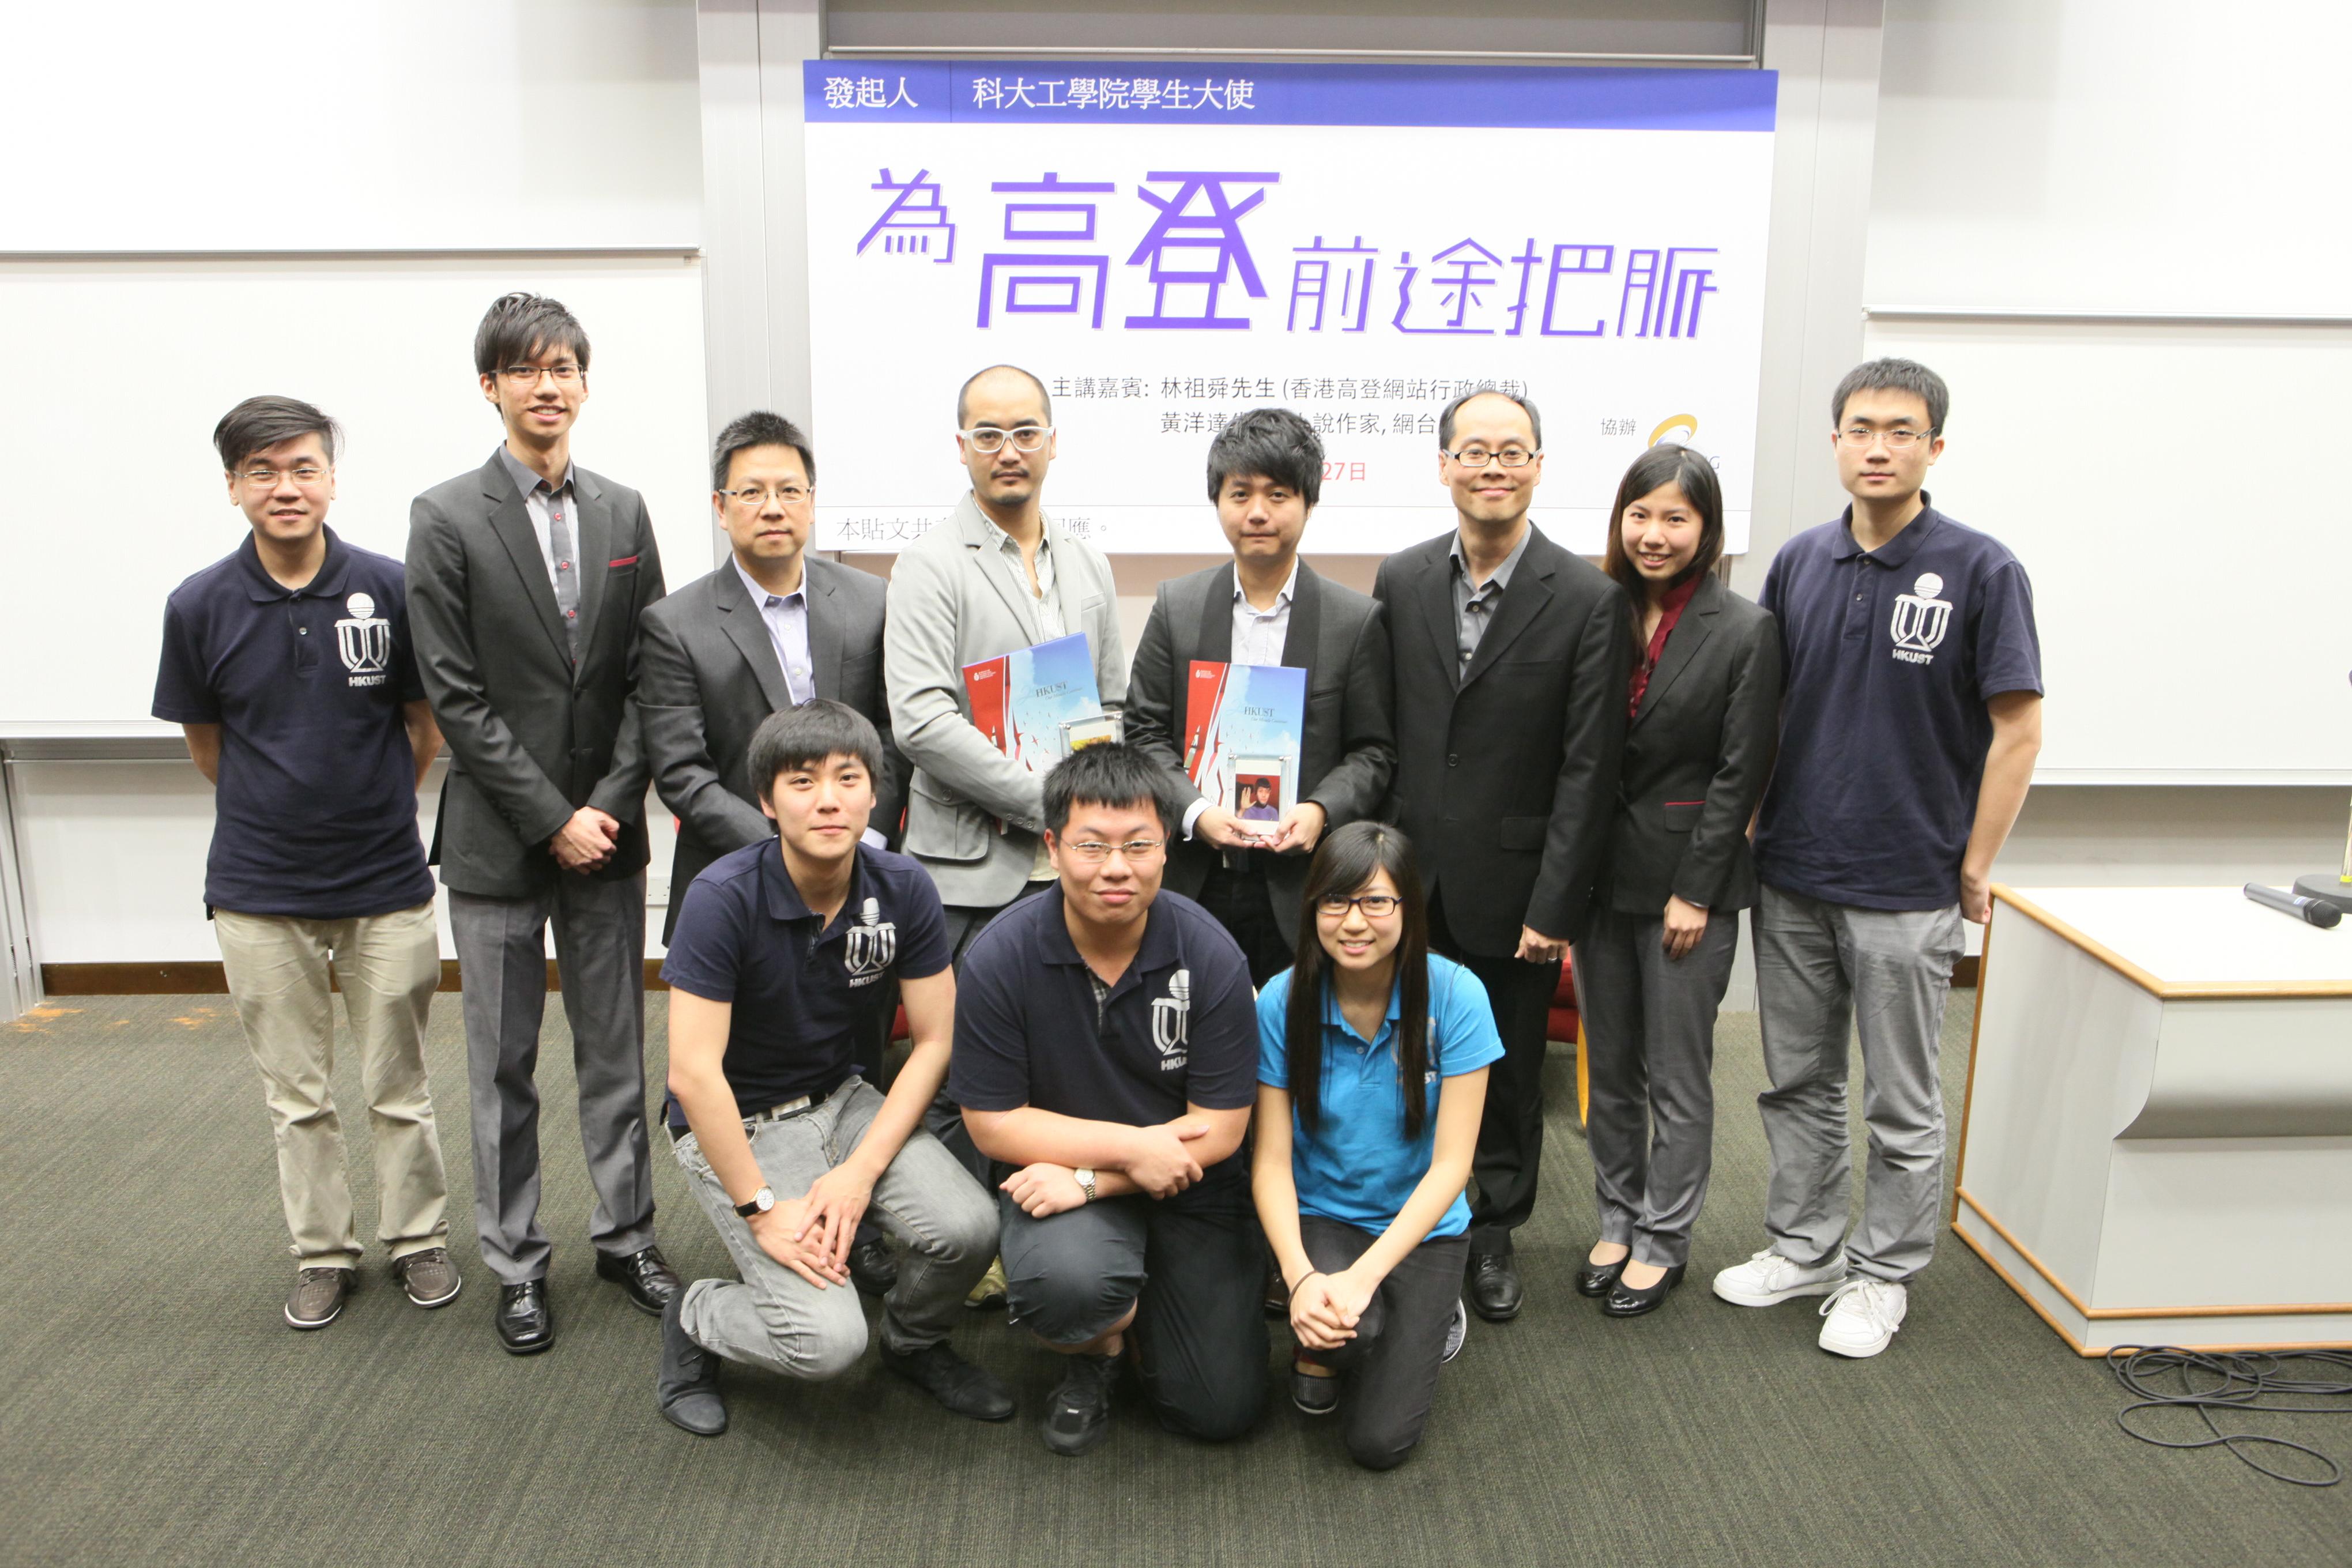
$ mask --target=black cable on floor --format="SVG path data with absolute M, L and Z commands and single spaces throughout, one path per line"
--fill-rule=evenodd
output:
M 2116 1417 L 2125 1434 L 2154 1446 L 2179 1449 L 2223 1447 L 2258 1473 L 2290 1484 L 2314 1488 L 2334 1487 L 2343 1479 L 2344 1468 L 2315 1447 L 2281 1437 L 2240 1431 L 2224 1432 L 2215 1412 L 2274 1415 L 2352 1415 L 2352 1352 L 2324 1351 L 2225 1353 L 2201 1352 L 2176 1347 L 2118 1346 L 2106 1353 L 2105 1363 L 2133 1400 Z M 2130 1418 L 2139 1411 L 2157 1408 L 2193 1408 L 2210 1436 L 2201 1439 L 2169 1440 L 2134 1428 Z M 2263 1445 L 2304 1455 L 2326 1468 L 2315 1479 L 2294 1476 L 2262 1463 L 2250 1450 Z M 2342 1373 L 2327 1380 L 2285 1375 L 2293 1363 Z M 2278 1399 L 2347 1398 L 2345 1405 L 2279 1404 Z

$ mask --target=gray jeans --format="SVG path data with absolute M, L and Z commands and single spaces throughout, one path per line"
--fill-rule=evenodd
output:
M 1853 1270 L 1865 1277 L 1900 1283 L 1924 1269 L 1935 1248 L 1946 1128 L 1938 1068 L 1939 1030 L 1952 968 L 1963 952 L 1962 921 L 1957 905 L 1932 910 L 1885 911 L 1831 903 L 1767 886 L 1755 913 L 1756 968 L 1765 1064 L 1771 1089 L 1758 1098 L 1771 1157 L 1766 1222 L 1774 1251 L 1803 1266 L 1819 1266 L 1844 1247 Z M 1851 1182 L 1847 1098 L 1849 1034 L 1858 1023 L 1864 1067 L 1864 1116 L 1868 1134 L 1863 1218 L 1848 1242 Z
M 691 1340 L 725 1359 L 761 1365 L 796 1379 L 817 1381 L 840 1376 L 865 1353 L 868 1332 L 856 1290 L 847 1284 L 819 1289 L 765 1253 L 704 1158 L 697 1139 L 689 1134 L 677 1142 L 675 1152 L 698 1199 L 730 1250 L 741 1279 L 696 1279 L 685 1290 L 680 1321 Z M 868 1214 L 908 1248 L 895 1285 L 884 1299 L 881 1335 L 888 1349 L 906 1353 L 946 1340 L 964 1298 L 990 1265 L 997 1246 L 996 1205 L 929 1132 L 915 1131 L 875 1185 Z M 824 1101 L 794 1117 L 745 1123 L 761 1174 L 780 1198 L 796 1198 L 856 1149 L 884 1103 L 883 1094 L 854 1077 Z

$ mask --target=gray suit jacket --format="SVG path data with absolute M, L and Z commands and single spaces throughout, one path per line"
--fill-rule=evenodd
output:
M 642 805 L 649 776 L 635 698 L 642 609 L 663 595 L 661 566 L 649 517 L 639 493 L 575 466 L 582 653 L 574 668 L 543 555 L 520 494 L 495 452 L 482 468 L 440 484 L 415 499 L 406 558 L 409 611 L 420 674 L 452 760 L 441 797 L 432 857 L 453 889 L 488 896 L 522 898 L 544 889 L 560 872 L 547 842 L 581 805 L 601 808 L 625 825 L 621 841 L 598 878 L 625 879 L 641 872 L 648 858 Z
M 1321 804 L 1327 814 L 1326 832 L 1377 814 L 1387 792 L 1397 753 L 1390 713 L 1391 658 L 1384 613 L 1375 600 L 1318 575 L 1300 563 L 1281 662 L 1309 670 L 1297 799 Z M 1124 737 L 1149 751 L 1169 771 L 1172 796 L 1185 807 L 1202 796 L 1185 773 L 1182 758 L 1184 713 L 1191 663 L 1196 659 L 1224 661 L 1231 658 L 1234 567 L 1228 563 L 1162 584 L 1141 636 L 1131 674 Z M 1286 939 L 1295 945 L 1307 855 L 1263 857 L 1275 915 Z M 1204 842 L 1181 841 L 1171 850 L 1164 885 L 1190 897 L 1197 893 L 1219 855 Z
M 993 908 L 1012 900 L 1026 881 L 1042 832 L 1042 777 L 1004 756 L 971 723 L 962 667 L 1039 643 L 1045 637 L 1021 566 L 1000 551 L 969 491 L 952 515 L 897 558 L 887 594 L 886 677 L 894 734 L 910 765 L 904 850 L 925 865 L 946 904 Z M 1088 637 L 1100 698 L 1109 712 L 1120 709 L 1127 690 L 1126 663 L 1111 569 L 1103 555 L 1047 518 L 1045 524 L 1055 571 L 1055 589 L 1066 630 Z
M 664 938 L 667 943 L 689 885 L 719 856 L 774 835 L 747 767 L 751 736 L 767 717 L 790 704 L 790 693 L 765 624 L 731 561 L 650 606 L 643 616 L 639 708 L 657 795 L 680 821 Z M 804 554 L 809 636 L 815 697 L 843 701 L 874 721 L 883 742 L 883 772 L 875 781 L 874 830 L 895 841 L 905 767 L 894 749 L 882 679 L 886 584 L 865 572 Z
M 1605 882 L 1609 908 L 1650 918 L 1661 916 L 1670 894 L 1712 910 L 1735 911 L 1753 905 L 1758 889 L 1747 830 L 1775 761 L 1782 681 L 1780 645 L 1773 615 L 1731 592 L 1712 575 L 1702 579 L 1667 640 L 1627 733 Z

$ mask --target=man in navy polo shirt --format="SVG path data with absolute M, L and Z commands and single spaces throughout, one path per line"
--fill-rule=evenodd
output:
M 205 895 L 242 1026 L 261 1077 L 276 1136 L 281 1194 L 299 1272 L 283 1316 L 293 1329 L 320 1329 L 341 1313 L 361 1255 L 331 1078 L 334 1055 L 331 977 L 341 982 L 348 1024 L 360 1049 L 379 1190 L 379 1237 L 408 1297 L 423 1308 L 454 1300 L 461 1281 L 446 1253 L 446 1179 L 421 1048 L 425 1018 L 440 973 L 433 887 L 416 826 L 417 789 L 439 745 L 409 640 L 402 565 L 343 542 L 326 526 L 339 427 L 315 406 L 287 397 L 254 397 L 236 405 L 215 428 L 230 500 L 250 522 L 251 534 L 230 556 L 184 582 L 168 599 L 153 715 L 183 725 L 193 761 L 217 791 Z
M 1242 1145 L 1255 1092 L 1255 1005 L 1246 961 L 1235 941 L 1200 905 L 1160 887 L 1171 826 L 1160 767 L 1139 747 L 1100 742 L 1059 763 L 1043 783 L 1044 837 L 1059 880 L 1045 893 L 1011 905 L 968 947 L 962 969 L 950 1089 L 978 1148 L 1004 1170 L 1000 1207 L 1009 1316 L 1068 1359 L 1043 1428 L 1049 1449 L 1075 1457 L 1107 1436 L 1111 1389 L 1130 1331 L 1144 1387 L 1166 1427 L 1214 1441 L 1244 1432 L 1263 1407 L 1267 1341 L 1261 1304 L 1262 1257 Z
M 1753 918 L 1760 1018 L 1770 1089 L 1759 1099 L 1771 1152 L 1767 1248 L 1714 1279 L 1718 1297 L 1748 1307 L 1827 1294 L 1820 1348 L 1852 1358 L 1878 1354 L 1905 1320 L 1908 1280 L 1928 1263 L 1937 1230 L 1944 1130 L 1937 1046 L 1950 973 L 1963 952 L 1962 921 L 1988 918 L 1990 868 L 2022 805 L 2040 744 L 2042 683 L 2030 586 L 2022 566 L 2001 543 L 1936 511 L 1921 484 L 1942 448 L 1948 393 L 1937 374 L 1910 361 L 1885 358 L 1853 370 L 1834 393 L 1832 442 L 1851 505 L 1843 518 L 1795 536 L 1774 558 L 1759 602 L 1779 618 L 1787 672 L 1779 762 L 1761 805 L 1754 854 L 1763 889 Z M 1867 1151 L 1864 1215 L 1849 1237 L 1848 1036 L 1857 1021 L 1864 1059 Z
M 656 1405 L 667 1420 L 699 1436 L 725 1431 L 715 1359 L 751 1363 L 801 1380 L 835 1378 L 863 1355 L 868 1331 L 847 1267 L 854 1237 L 867 1209 L 909 1249 L 882 1304 L 881 1360 L 957 1413 L 985 1421 L 1009 1419 L 1016 1407 L 1002 1384 L 958 1356 L 946 1342 L 960 1304 L 995 1256 L 997 1220 L 987 1194 L 920 1123 L 947 1072 L 955 991 L 943 911 L 928 875 L 911 858 L 862 844 L 884 760 L 877 731 L 865 717 L 840 701 L 816 699 L 763 720 L 749 743 L 746 763 L 779 837 L 721 855 L 688 888 L 663 968 L 670 986 L 670 1123 L 679 1163 L 737 1263 L 740 1280 L 697 1279 L 666 1303 Z M 872 1020 L 895 976 L 910 1025 L 913 1048 L 887 1097 L 861 1078 L 859 1057 L 879 1037 Z

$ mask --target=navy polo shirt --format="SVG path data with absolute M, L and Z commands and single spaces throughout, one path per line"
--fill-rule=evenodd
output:
M 810 910 L 791 878 L 777 840 L 768 839 L 723 855 L 698 875 L 686 894 L 661 973 L 673 988 L 733 1006 L 721 1070 L 744 1116 L 801 1097 L 827 1095 L 863 1065 L 892 977 L 921 979 L 947 970 L 951 957 L 940 901 L 928 874 L 908 857 L 864 846 L 856 849 L 848 895 L 829 924 Z M 671 1127 L 682 1133 L 688 1125 L 674 1096 L 667 1110 Z
M 1754 847 L 1759 877 L 1773 886 L 1832 902 L 1889 910 L 1938 910 L 1958 901 L 1961 867 L 1992 731 L 1987 700 L 2004 692 L 2042 690 L 2031 588 L 2022 565 L 2000 542 L 1927 508 L 1876 552 L 1862 552 L 1851 531 L 1851 513 L 1793 537 L 1773 559 L 1759 602 L 1778 618 L 1786 669 L 1781 736 L 1776 767 L 1763 799 Z
M 384 914 L 430 901 L 435 894 L 417 826 L 415 761 L 402 705 L 425 698 L 409 633 L 402 563 L 343 542 L 328 528 L 324 562 L 310 584 L 290 591 L 268 575 L 250 535 L 232 555 L 184 581 L 168 598 L 152 715 L 169 721 L 222 726 L 215 818 L 205 893 L 206 906 L 248 914 L 338 920 Z
M 1139 952 L 1102 1005 L 1099 1026 L 1093 978 L 1068 933 L 1059 885 L 1007 907 L 968 947 L 960 975 L 949 1092 L 962 1108 L 1002 1112 L 1030 1106 L 1078 1119 L 1145 1126 L 1177 1121 L 1194 1104 L 1217 1110 L 1249 1107 L 1255 1095 L 1257 1045 L 1254 995 L 1245 959 L 1231 935 L 1201 905 L 1163 889 L 1151 903 Z M 1211 1169 L 1193 1193 L 1246 1179 L 1245 1160 L 1232 1157 Z

